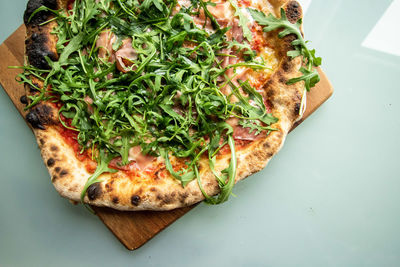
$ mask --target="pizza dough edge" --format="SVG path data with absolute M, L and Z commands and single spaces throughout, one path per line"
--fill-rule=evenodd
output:
M 273 126 L 279 128 L 264 139 L 257 140 L 244 149 L 237 152 L 238 164 L 236 182 L 243 179 L 265 167 L 269 161 L 282 147 L 287 134 L 294 123 L 301 118 L 299 114 L 302 96 L 304 89 L 303 84 L 285 85 L 288 79 L 299 76 L 299 70 L 301 63 L 301 58 L 290 59 L 286 56 L 286 52 L 293 49 L 291 45 L 292 35 L 279 40 L 278 54 L 281 58 L 279 66 L 264 86 L 265 92 L 272 106 L 272 114 L 279 118 L 279 122 Z M 101 176 L 102 182 L 92 185 L 85 197 L 85 202 L 92 205 L 109 207 L 120 210 L 168 210 L 191 205 L 204 199 L 196 180 L 189 183 L 184 189 L 174 177 L 159 177 L 127 177 L 125 173 L 120 172 L 113 174 L 105 174 Z M 44 161 L 56 189 L 62 196 L 74 201 L 80 201 L 80 194 L 88 178 L 91 174 L 86 171 L 85 167 L 76 157 L 72 148 L 66 145 L 62 137 L 52 125 L 56 124 L 57 112 L 49 103 L 41 103 L 28 112 L 27 119 L 32 125 Z M 39 13 L 32 18 L 35 18 L 27 26 L 26 54 L 31 64 L 43 67 L 43 59 L 45 54 L 55 61 L 58 57 L 55 46 L 57 40 L 55 36 L 50 33 L 56 22 L 41 26 L 37 25 L 52 16 Z M 208 167 L 208 161 L 200 162 L 201 181 L 204 188 L 209 195 L 216 195 L 219 191 L 218 184 Z M 293 22 L 302 17 L 301 6 L 295 1 L 286 1 L 285 8 L 288 18 Z M 57 9 L 65 8 L 67 0 L 30 0 L 27 5 L 57 3 Z M 216 168 L 222 170 L 228 166 L 230 155 L 219 158 Z M 27 94 L 32 93 L 30 87 L 26 86 Z M 36 19 L 39 23 L 33 23 L 38 15 L 41 19 Z

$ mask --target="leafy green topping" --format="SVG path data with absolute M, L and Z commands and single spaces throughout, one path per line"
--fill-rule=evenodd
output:
M 242 13 L 240 9 L 234 1 L 230 0 L 229 1 L 230 3 L 235 10 L 235 16 L 238 16 L 239 18 L 239 24 L 242 28 L 244 37 L 250 42 L 252 39 L 252 34 L 249 28 L 248 27 L 249 19 Z
M 294 34 L 297 38 L 291 43 L 296 50 L 288 51 L 287 55 L 292 58 L 303 56 L 303 60 L 306 66 L 307 67 L 301 67 L 300 71 L 304 74 L 302 76 L 288 80 L 287 84 L 293 84 L 301 81 L 305 81 L 305 86 L 308 91 L 317 84 L 320 80 L 318 72 L 314 67 L 321 65 L 322 59 L 315 56 L 315 49 L 309 50 L 306 45 L 307 42 L 304 40 L 301 31 L 302 19 L 300 19 L 295 23 L 293 24 L 287 19 L 286 12 L 281 8 L 281 17 L 277 18 L 270 14 L 267 16 L 262 12 L 254 9 L 248 8 L 248 10 L 252 16 L 260 25 L 265 26 L 263 29 L 266 33 L 278 29 L 283 29 L 279 32 L 278 37 L 282 38 L 290 34 Z
M 208 203 L 216 204 L 226 201 L 232 191 L 237 165 L 232 127 L 224 121 L 237 116 L 240 125 L 256 135 L 276 130 L 269 126 L 278 120 L 267 112 L 262 96 L 246 81 L 233 82 L 226 71 L 244 67 L 256 70 L 267 68 L 263 61 L 257 61 L 248 41 L 240 42 L 227 39 L 226 33 L 230 28 L 220 27 L 216 19 L 206 8 L 214 3 L 192 0 L 192 5 L 176 10 L 176 0 L 113 1 L 75 0 L 72 11 L 54 11 L 58 25 L 53 32 L 58 36 L 57 51 L 60 56 L 58 61 L 47 60 L 51 67 L 50 71 L 38 69 L 31 66 L 24 67 L 24 74 L 19 76 L 23 82 L 28 83 L 38 89 L 39 93 L 32 96 L 29 108 L 41 101 L 52 101 L 59 104 L 59 120 L 64 127 L 77 133 L 77 140 L 83 153 L 89 149 L 98 162 L 97 169 L 88 180 L 81 194 L 82 201 L 90 185 L 101 181 L 101 174 L 116 171 L 110 167 L 110 161 L 116 158 L 122 166 L 130 163 L 129 150 L 139 145 L 143 154 L 163 157 L 167 171 L 185 186 L 196 177 Z M 209 197 L 203 189 L 198 171 L 200 158 L 208 158 L 212 172 L 218 181 L 221 191 L 217 197 Z M 126 68 L 121 72 L 110 58 L 112 54 L 122 46 L 125 39 L 130 41 L 136 58 L 125 60 Z M 221 172 L 213 168 L 217 154 L 225 146 L 230 146 L 231 160 L 229 167 Z M 247 26 L 248 22 L 235 3 L 231 2 L 247 40 L 251 40 L 251 33 Z M 205 25 L 197 26 L 192 18 L 202 10 L 215 29 L 211 32 L 205 29 Z M 112 50 L 96 45 L 103 34 L 114 35 L 116 40 L 112 45 Z M 51 91 L 35 87 L 30 77 L 41 80 Z M 224 64 L 229 57 L 237 58 L 239 54 L 242 59 L 237 64 Z M 221 88 L 228 88 L 229 93 L 223 94 Z M 100 56 L 101 50 L 107 52 L 105 57 Z M 171 164 L 172 159 L 180 164 Z
M 108 166 L 109 162 L 113 159 L 113 155 L 106 155 L 104 151 L 102 150 L 101 149 L 100 153 L 97 167 L 94 173 L 90 176 L 85 185 L 81 193 L 81 202 L 83 203 L 84 198 L 87 191 L 90 186 L 96 183 L 102 182 L 102 179 L 99 178 L 100 175 L 107 172 L 112 173 L 117 171 L 114 169 L 110 169 Z
M 231 151 L 231 158 L 230 163 L 228 167 L 222 171 L 221 176 L 218 175 L 213 171 L 218 182 L 221 191 L 218 196 L 210 197 L 205 191 L 202 185 L 200 176 L 198 170 L 197 166 L 195 166 L 195 173 L 199 187 L 206 199 L 205 201 L 206 203 L 214 205 L 222 203 L 228 200 L 233 188 L 235 180 L 237 167 L 237 160 L 235 150 L 234 140 L 232 135 L 228 135 L 228 144 Z M 214 171 L 214 165 L 216 158 L 214 155 L 210 160 L 210 166 Z

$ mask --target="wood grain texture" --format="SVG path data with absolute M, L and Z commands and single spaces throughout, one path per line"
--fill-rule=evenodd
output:
M 137 249 L 169 225 L 181 217 L 197 205 L 168 211 L 158 212 L 152 211 L 128 212 L 122 212 L 107 208 L 93 207 L 97 215 L 116 237 L 124 244 L 127 249 L 132 250 Z M 19 100 L 24 93 L 24 87 L 15 80 L 16 75 L 22 72 L 18 69 L 11 69 L 7 66 L 19 66 L 23 65 L 24 53 L 25 28 L 22 24 L 0 47 L 0 83 L 20 113 L 24 116 L 23 106 Z M 321 80 L 313 90 L 307 94 L 307 107 L 302 120 L 295 125 L 292 130 L 303 121 L 331 96 L 333 92 L 333 88 L 326 76 L 321 69 L 318 69 L 321 76 Z

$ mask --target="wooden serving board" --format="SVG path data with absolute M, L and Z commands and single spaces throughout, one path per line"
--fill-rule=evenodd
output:
M 93 207 L 97 215 L 116 237 L 130 250 L 137 249 L 176 220 L 195 207 L 196 205 L 192 206 L 163 212 L 156 211 L 122 212 L 107 208 L 103 208 Z M 9 69 L 8 66 L 23 66 L 25 29 L 23 24 L 6 40 L 0 46 L 0 83 L 20 113 L 24 116 L 24 105 L 20 103 L 20 98 L 24 93 L 23 85 L 17 83 L 15 79 L 16 75 L 22 72 L 18 69 Z M 325 74 L 319 69 L 321 80 L 311 92 L 307 94 L 307 108 L 302 120 L 297 123 L 293 129 L 312 113 L 332 95 L 333 89 Z

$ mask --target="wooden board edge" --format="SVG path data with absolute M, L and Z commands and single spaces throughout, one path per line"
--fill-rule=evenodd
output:
M 320 66 L 317 69 L 320 75 L 320 82 L 313 88 L 311 88 L 310 92 L 307 92 L 307 107 L 302 119 L 296 122 L 291 129 L 290 132 L 292 131 L 299 125 L 304 121 L 311 115 L 323 104 L 333 95 L 334 89 L 332 84 Z M 310 109 L 310 102 L 312 103 L 312 107 Z
M 307 94 L 310 96 L 311 104 L 308 109 L 305 113 L 303 119 L 296 123 L 291 130 L 293 130 L 302 122 L 331 97 L 333 93 L 333 87 L 329 80 L 322 70 L 318 69 L 321 75 L 321 83 L 314 88 L 312 88 L 310 93 Z M 157 234 L 173 223 L 175 221 L 180 218 L 189 211 L 196 206 L 186 207 L 189 208 L 187 211 L 176 216 L 171 222 L 167 223 L 160 228 L 159 228 L 150 236 L 145 240 L 140 242 L 136 241 L 132 242 L 126 239 L 126 235 L 118 233 L 115 229 L 109 225 L 109 222 L 106 214 L 101 212 L 97 214 L 99 217 L 107 227 L 128 250 L 135 250 L 139 248 L 149 241 Z M 128 212 L 127 214 L 131 213 L 132 217 L 127 220 L 135 220 L 134 216 L 147 211 L 141 211 L 139 212 Z M 173 212 L 173 210 L 168 212 Z
M 112 209 L 108 208 L 98 207 L 93 207 L 96 212 L 96 214 L 100 219 L 119 241 L 124 245 L 126 249 L 133 251 L 141 247 L 153 238 L 159 233 L 169 226 L 188 212 L 194 208 L 198 205 L 198 203 L 191 206 L 186 207 L 169 211 L 148 211 L 130 212 L 116 211 Z M 157 219 L 163 222 L 163 225 L 156 228 L 152 227 L 153 231 L 149 231 L 149 229 L 147 229 L 135 237 L 142 241 L 130 241 L 123 232 L 117 228 L 121 228 L 121 223 L 120 221 L 118 227 L 114 227 L 113 223 L 109 222 L 116 219 L 111 217 L 119 217 L 118 220 L 124 220 L 127 224 L 131 223 L 133 219 L 132 216 L 137 217 L 137 221 L 150 220 L 152 217 L 157 216 Z
M 0 77 L 0 83 L 12 101 L 16 108 L 21 113 L 22 117 L 24 114 L 22 105 L 19 100 L 20 95 L 12 94 L 12 91 L 6 90 L 6 88 L 15 88 L 16 81 L 14 79 L 11 83 L 10 76 L 16 74 L 21 71 L 17 69 L 8 69 L 8 66 L 13 65 L 18 65 L 20 64 L 14 53 L 21 56 L 16 47 L 9 48 L 14 42 L 24 37 L 25 31 L 24 25 L 22 25 L 8 38 L 0 45 L 0 54 L 6 54 L 8 59 L 0 61 L 0 74 L 7 71 L 7 73 L 14 72 L 13 74 L 9 74 L 8 79 L 5 80 L 1 74 Z M 134 244 L 122 238 L 123 233 L 118 232 L 114 226 L 109 223 L 107 215 L 111 212 L 107 212 L 102 208 L 94 208 L 98 211 L 97 215 L 106 226 L 128 250 L 133 250 L 138 249 L 157 234 L 163 230 L 196 206 L 188 207 L 176 210 L 174 211 L 164 212 L 165 214 L 169 213 L 173 215 L 164 216 L 166 217 L 162 220 L 163 225 L 158 225 L 155 231 L 149 232 L 147 236 L 142 236 L 143 242 L 137 242 Z M 333 87 L 323 71 L 319 68 L 318 70 L 321 76 L 321 81 L 308 95 L 312 101 L 313 92 L 318 92 L 319 88 L 324 88 L 324 94 L 322 98 L 316 98 L 313 100 L 318 100 L 316 105 L 313 105 L 312 109 L 308 109 L 304 115 L 304 118 L 295 124 L 292 130 L 303 121 L 326 101 L 333 94 Z M 155 212 L 151 212 L 147 214 L 155 214 Z M 16 91 L 21 91 L 21 89 L 16 89 Z M 116 213 L 113 209 L 111 213 Z M 19 86 L 23 88 L 23 84 Z M 152 215 L 148 215 L 150 219 Z M 2 56 L 3 60 L 6 57 Z
M 14 93 L 20 91 L 24 92 L 24 88 L 22 84 L 18 84 L 15 80 L 15 77 L 22 71 L 19 69 L 13 69 L 8 66 L 19 66 L 19 62 L 4 43 L 0 45 L 0 55 L 2 55 L 2 59 L 0 62 L 0 73 L 6 73 L 7 76 L 0 75 L 0 84 L 10 99 L 13 103 L 18 112 L 24 117 L 24 105 L 19 101 L 20 97 L 25 93 L 21 94 Z M 12 88 L 14 89 L 8 90 L 5 88 Z

